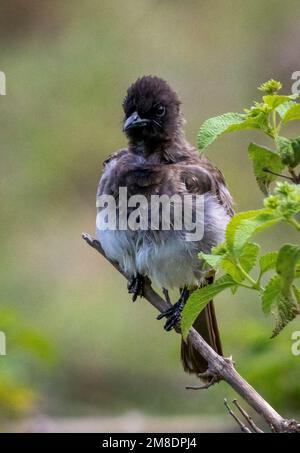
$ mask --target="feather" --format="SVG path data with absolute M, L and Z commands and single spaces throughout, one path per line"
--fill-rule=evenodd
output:
M 127 199 L 133 196 L 143 196 L 150 207 L 154 196 L 177 196 L 172 208 L 170 230 L 162 230 L 162 210 L 160 212 L 158 229 L 151 228 L 154 212 L 147 208 L 144 213 L 147 217 L 147 230 L 104 230 L 97 228 L 96 234 L 105 252 L 110 259 L 117 261 L 126 273 L 133 276 L 139 274 L 146 275 L 155 283 L 164 288 L 168 288 L 201 285 L 205 279 L 203 265 L 198 258 L 199 251 L 209 253 L 212 247 L 223 241 L 227 224 L 233 214 L 232 199 L 226 185 L 222 174 L 204 155 L 200 155 L 194 147 L 186 140 L 182 129 L 184 121 L 177 95 L 164 81 L 156 77 L 143 77 L 129 88 L 124 103 L 125 121 L 135 111 L 140 118 L 147 118 L 142 127 L 127 131 L 129 146 L 110 156 L 105 160 L 103 173 L 97 191 L 97 196 L 112 195 L 116 203 L 118 214 L 122 210 L 120 198 L 120 188 L 126 188 Z M 218 353 L 222 353 L 220 338 L 213 303 L 211 301 L 197 319 L 194 326 L 205 339 Z M 189 232 L 185 226 L 177 231 L 175 227 L 177 206 L 189 196 L 189 204 L 190 220 L 195 219 L 195 229 L 204 226 L 202 236 L 193 241 L 187 240 Z M 191 373 L 203 373 L 207 367 L 205 360 L 188 344 L 183 341 L 181 349 L 182 362 L 185 370 Z M 194 202 L 195 196 L 201 196 L 203 209 L 199 215 L 199 206 Z M 165 106 L 159 110 L 165 114 L 161 117 L 154 116 L 158 104 Z M 126 212 L 128 217 L 135 211 L 131 206 Z M 97 216 L 101 216 L 102 208 L 98 207 Z

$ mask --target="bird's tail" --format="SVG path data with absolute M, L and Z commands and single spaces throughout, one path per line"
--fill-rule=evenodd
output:
M 218 354 L 223 355 L 220 337 L 213 301 L 211 301 L 199 315 L 193 325 L 195 329 L 204 339 Z M 207 362 L 193 346 L 189 342 L 182 340 L 181 345 L 181 358 L 185 372 L 198 374 L 203 373 L 207 370 L 208 366 Z

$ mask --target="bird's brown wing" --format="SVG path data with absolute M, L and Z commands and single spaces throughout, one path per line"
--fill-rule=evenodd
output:
M 227 188 L 223 175 L 220 170 L 211 163 L 205 156 L 202 155 L 197 158 L 197 161 L 182 167 L 182 178 L 186 185 L 188 192 L 200 194 L 207 192 L 209 192 L 215 195 L 219 202 L 225 209 L 229 216 L 233 216 L 234 212 L 233 207 L 233 200 Z
M 207 191 L 214 194 L 222 206 L 224 206 L 226 213 L 231 216 L 233 215 L 232 199 L 225 183 L 222 173 L 205 158 L 199 159 L 199 165 L 189 165 L 183 171 L 182 176 L 185 182 L 186 187 L 189 192 L 201 194 Z M 216 315 L 213 301 L 210 301 L 194 322 L 193 326 L 196 330 L 213 349 L 219 354 L 223 355 L 220 335 Z M 208 367 L 207 361 L 199 353 L 188 341 L 182 340 L 181 347 L 181 357 L 184 369 L 186 372 L 199 375 L 206 372 Z M 213 283 L 214 277 L 209 277 L 207 284 Z M 204 380 L 210 380 L 210 378 L 203 377 Z
M 104 194 L 107 195 L 115 195 L 118 189 L 118 177 L 117 179 L 119 163 L 129 154 L 128 149 L 122 149 L 111 154 L 104 160 L 103 165 L 103 172 L 100 179 L 97 189 L 97 197 Z

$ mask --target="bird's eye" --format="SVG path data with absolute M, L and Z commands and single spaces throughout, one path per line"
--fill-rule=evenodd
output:
M 155 108 L 155 112 L 158 117 L 160 117 L 164 116 L 165 112 L 165 110 L 166 110 L 164 105 L 160 104 L 158 104 Z

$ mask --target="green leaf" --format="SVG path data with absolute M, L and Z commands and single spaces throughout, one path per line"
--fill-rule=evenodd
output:
M 277 173 L 281 172 L 283 170 L 284 166 L 278 154 L 272 150 L 268 148 L 257 145 L 254 143 L 250 143 L 248 150 L 248 154 L 253 163 L 253 170 L 257 180 L 259 186 L 264 194 L 267 195 L 268 193 L 268 189 L 271 183 L 276 180 L 276 176 L 266 171 L 267 170 Z
M 254 243 L 246 243 L 240 253 L 239 258 L 239 262 L 243 268 L 246 272 L 250 272 L 254 267 L 256 263 L 258 255 L 260 250 L 260 246 L 258 244 Z
M 273 304 L 278 303 L 278 300 L 280 296 L 281 291 L 280 286 L 280 276 L 276 275 L 271 278 L 266 286 L 264 291 L 262 295 L 262 307 L 265 314 L 269 314 L 271 312 L 271 308 Z
M 275 327 L 272 334 L 272 338 L 278 335 L 289 322 L 293 321 L 295 317 L 299 314 L 299 310 L 297 306 L 293 301 L 280 297 L 276 306 L 273 311 L 273 316 L 275 317 L 276 323 Z
M 278 255 L 278 252 L 269 252 L 261 257 L 259 261 L 260 267 L 260 271 L 261 275 L 270 270 L 275 268 L 276 266 L 277 259 Z
M 284 244 L 281 248 L 278 254 L 276 265 L 277 274 L 270 279 L 262 295 L 262 303 L 264 312 L 268 314 L 271 310 L 276 321 L 276 325 L 273 332 L 272 337 L 276 336 L 288 323 L 294 319 L 299 312 L 298 299 L 299 293 L 297 289 L 293 284 L 296 274 L 296 269 L 300 256 L 300 246 L 291 244 Z
M 233 278 L 235 282 L 240 283 L 245 280 L 245 276 L 238 267 L 237 262 L 241 265 L 243 269 L 247 272 L 251 271 L 255 265 L 260 248 L 259 244 L 251 243 L 246 243 L 243 247 L 239 252 L 238 256 L 236 256 L 229 254 L 223 257 L 220 264 L 223 270 Z
M 220 263 L 221 259 L 222 259 L 222 255 L 215 255 L 211 254 L 199 253 L 198 257 L 207 263 L 210 267 L 215 268 L 217 268 Z
M 264 312 L 268 315 L 271 311 L 276 321 L 276 324 L 272 334 L 272 338 L 279 334 L 281 330 L 299 314 L 299 310 L 292 297 L 286 298 L 282 292 L 282 281 L 280 275 L 274 275 L 269 281 L 262 295 L 262 307 Z
M 296 276 L 296 269 L 297 263 L 300 258 L 300 246 L 291 244 L 284 244 L 279 251 L 278 256 L 276 267 L 277 274 L 281 276 L 281 288 L 282 294 L 287 298 L 291 298 L 292 294 L 291 290 L 292 284 Z
M 294 104 L 287 110 L 282 120 L 284 124 L 285 122 L 296 120 L 300 120 L 300 104 Z
M 246 114 L 232 113 L 226 113 L 219 116 L 211 118 L 205 121 L 199 130 L 197 143 L 200 150 L 204 150 L 207 146 L 214 142 L 217 137 L 223 134 L 243 129 L 255 129 L 260 128 L 260 119 L 250 117 Z
M 216 246 L 211 249 L 211 253 L 214 255 L 224 255 L 228 252 L 227 247 L 225 242 L 222 243 Z
M 222 291 L 235 285 L 235 283 L 231 277 L 226 274 L 218 279 L 213 283 L 203 287 L 193 292 L 189 298 L 182 312 L 181 327 L 183 337 L 186 338 L 191 327 L 196 319 L 200 313 L 210 301 L 214 297 Z
M 294 285 L 292 287 L 295 298 L 298 304 L 300 305 L 300 292 L 298 288 Z
M 235 235 L 237 230 L 242 226 L 243 222 L 249 219 L 255 218 L 261 210 L 254 210 L 252 211 L 248 211 L 235 214 L 233 218 L 232 218 L 227 226 L 226 233 L 226 243 L 227 247 L 230 252 L 233 252 L 235 248 Z M 246 238 L 244 242 L 248 242 Z
M 278 105 L 279 106 L 275 108 L 276 112 L 278 113 L 281 118 L 282 119 L 283 119 L 285 115 L 290 108 L 291 107 L 297 104 L 293 101 L 289 101 L 282 104 Z
M 277 91 L 281 90 L 282 88 L 282 83 L 279 81 L 272 79 L 271 79 L 266 82 L 262 83 L 258 88 L 258 90 L 265 92 L 266 94 L 273 95 L 277 93 Z
M 236 283 L 241 283 L 245 278 L 245 277 L 242 272 L 238 268 L 234 258 L 229 254 L 225 256 L 224 256 L 220 264 L 222 269 L 226 274 L 230 275 L 235 282 Z
M 296 138 L 291 141 L 291 142 L 294 153 L 294 157 L 292 166 L 293 168 L 297 166 L 300 162 L 300 138 Z
M 283 104 L 289 102 L 298 98 L 298 95 L 289 95 L 287 96 L 283 95 L 279 95 L 276 94 L 272 95 L 267 95 L 263 97 L 263 101 L 271 108 L 274 109 Z
M 276 138 L 276 144 L 279 156 L 280 156 L 282 163 L 288 166 L 293 166 L 294 160 L 294 151 L 291 140 L 287 138 L 280 136 Z
M 226 232 L 226 243 L 229 251 L 234 254 L 241 250 L 245 243 L 255 234 L 273 225 L 281 220 L 281 216 L 275 211 L 267 208 L 258 210 L 242 212 L 235 215 L 228 224 Z

